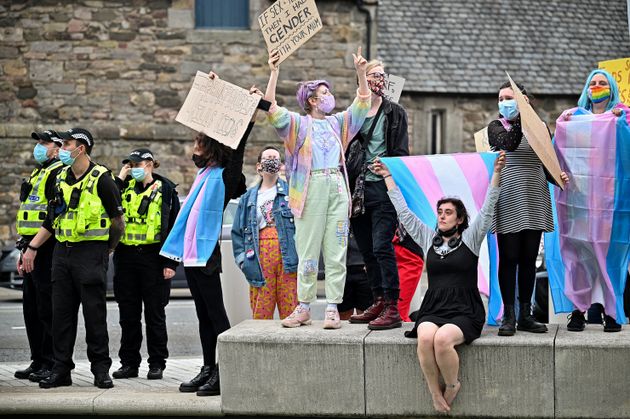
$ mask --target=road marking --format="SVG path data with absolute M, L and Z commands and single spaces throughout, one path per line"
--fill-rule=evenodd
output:
M 14 330 L 20 330 L 25 329 L 25 326 L 12 326 L 11 329 Z

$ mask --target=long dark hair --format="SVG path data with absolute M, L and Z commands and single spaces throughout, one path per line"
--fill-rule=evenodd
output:
M 229 147 L 220 143 L 212 138 L 202 133 L 198 133 L 193 140 L 198 144 L 202 151 L 202 157 L 217 166 L 221 167 L 225 167 L 232 155 L 232 149 Z
M 443 197 L 438 201 L 436 206 L 436 210 L 439 210 L 440 206 L 446 203 L 451 203 L 455 207 L 456 211 L 457 219 L 462 219 L 463 221 L 458 227 L 458 231 L 460 234 L 469 227 L 469 215 L 464 204 L 460 199 L 452 197 Z

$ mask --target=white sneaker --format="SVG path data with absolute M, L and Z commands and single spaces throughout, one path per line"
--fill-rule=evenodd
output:
M 333 308 L 325 310 L 325 318 L 323 328 L 326 329 L 337 329 L 341 328 L 341 322 L 338 310 Z

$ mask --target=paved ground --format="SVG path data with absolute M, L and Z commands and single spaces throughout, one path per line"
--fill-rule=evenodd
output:
M 93 378 L 87 361 L 77 361 L 72 376 L 73 386 L 54 389 L 39 389 L 38 384 L 25 380 L 16 380 L 13 375 L 16 369 L 23 368 L 23 364 L 0 362 L 0 414 L 88 414 L 111 415 L 134 415 L 195 416 L 199 415 L 208 416 L 221 415 L 220 396 L 210 397 L 199 397 L 192 393 L 179 393 L 178 388 L 180 383 L 193 377 L 199 372 L 201 358 L 171 358 L 162 380 L 146 380 L 147 367 L 141 367 L 139 378 L 123 380 L 114 380 L 115 388 L 106 390 L 99 389 L 93 386 Z

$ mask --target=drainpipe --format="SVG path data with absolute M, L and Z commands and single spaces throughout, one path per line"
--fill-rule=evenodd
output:
M 371 59 L 372 31 L 372 22 L 373 24 L 372 14 L 366 6 L 366 2 L 363 0 L 356 0 L 357 8 L 361 13 L 365 14 L 366 30 L 366 50 L 364 55 L 368 61 Z

